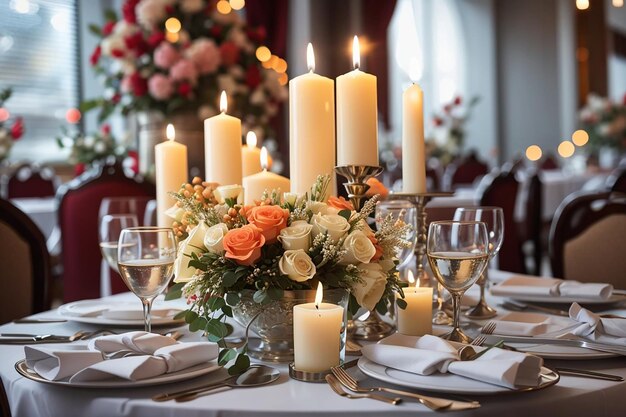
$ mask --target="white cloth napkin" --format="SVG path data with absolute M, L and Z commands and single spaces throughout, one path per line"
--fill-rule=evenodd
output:
M 377 344 L 363 346 L 362 353 L 365 357 L 379 364 L 403 371 L 423 375 L 430 375 L 436 372 L 446 372 L 492 384 L 509 388 L 514 388 L 528 386 L 537 386 L 543 362 L 541 358 L 526 354 L 494 348 L 475 360 L 471 361 L 459 361 L 456 347 L 444 340 L 430 335 L 417 337 L 395 334 Z
M 571 281 L 551 278 L 547 278 L 528 276 L 513 276 L 498 285 L 492 287 L 491 292 L 493 295 L 506 297 L 525 296 L 529 296 L 578 297 L 588 299 L 606 299 L 610 297 L 613 290 L 613 286 L 609 284 L 595 283 L 583 283 L 576 281 Z
M 570 308 L 569 313 L 571 318 L 581 323 L 581 325 L 571 332 L 572 334 L 584 337 L 597 342 L 622 346 L 626 346 L 626 319 L 618 318 L 603 318 L 596 314 L 582 307 L 577 303 L 573 303 Z
M 497 325 L 492 334 L 502 335 L 519 336 L 537 336 L 558 331 L 572 326 L 575 322 L 569 319 L 560 317 L 550 316 L 538 313 L 513 312 L 502 316 L 500 319 L 492 321 Z
M 206 342 L 180 343 L 169 337 L 139 331 L 119 335 L 105 336 L 92 340 L 86 345 L 53 344 L 25 346 L 26 365 L 44 378 L 56 381 L 69 379 L 70 382 L 79 382 L 115 379 L 119 378 L 135 381 L 181 370 L 216 359 L 218 352 L 217 344 Z M 130 350 L 144 355 L 105 360 L 104 354 L 115 352 L 120 350 Z

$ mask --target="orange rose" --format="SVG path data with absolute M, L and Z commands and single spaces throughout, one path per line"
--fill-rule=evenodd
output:
M 371 187 L 367 190 L 366 195 L 367 197 L 371 197 L 379 193 L 382 198 L 387 197 L 389 193 L 388 189 L 378 180 L 375 178 L 369 178 L 366 183 Z
M 289 215 L 289 211 L 278 206 L 266 205 L 262 206 L 255 206 L 246 211 L 246 214 L 248 222 L 260 228 L 267 242 L 272 243 L 276 241 L 280 231 L 286 227 Z
M 226 258 L 232 259 L 239 264 L 249 266 L 255 263 L 261 256 L 261 248 L 266 242 L 265 237 L 262 233 L 262 230 L 254 225 L 249 224 L 240 228 L 231 230 L 227 232 L 223 239 L 223 244 Z
M 345 197 L 337 197 L 331 196 L 328 200 L 328 205 L 339 210 L 343 210 L 346 209 L 352 211 L 354 210 L 354 207 L 352 203 L 344 198 Z

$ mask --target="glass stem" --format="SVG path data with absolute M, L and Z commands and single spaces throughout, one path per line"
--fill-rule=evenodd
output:
M 142 302 L 144 319 L 144 330 L 147 332 L 151 332 L 151 310 L 152 306 L 153 298 L 142 298 Z
M 458 330 L 460 329 L 460 325 L 459 325 L 461 310 L 460 311 L 461 303 L 461 295 L 455 292 L 456 293 L 452 293 L 453 311 L 454 311 L 453 320 L 453 331 Z

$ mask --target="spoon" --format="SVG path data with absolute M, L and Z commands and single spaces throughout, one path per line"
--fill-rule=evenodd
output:
M 197 388 L 184 390 L 176 392 L 159 394 L 151 398 L 158 402 L 166 401 L 174 399 L 178 402 L 190 401 L 200 395 L 221 387 L 236 388 L 253 387 L 268 384 L 278 379 L 281 373 L 276 369 L 265 365 L 252 365 L 249 369 L 242 374 L 233 376 L 221 381 Z

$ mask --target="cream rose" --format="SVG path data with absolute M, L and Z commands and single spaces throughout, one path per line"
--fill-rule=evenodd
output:
M 243 187 L 239 185 L 226 185 L 217 187 L 214 191 L 214 195 L 217 200 L 220 204 L 224 204 L 227 199 L 235 199 L 239 204 L 243 203 Z
M 183 208 L 175 204 L 164 212 L 164 214 L 176 221 L 179 222 L 181 221 L 185 211 Z
M 347 220 L 342 216 L 335 214 L 321 215 L 323 214 L 314 214 L 311 220 L 311 224 L 313 225 L 312 232 L 314 238 L 321 233 L 327 232 L 331 239 L 336 242 L 349 232 L 350 226 Z
M 228 231 L 228 227 L 223 223 L 219 223 L 207 229 L 203 242 L 205 247 L 211 252 L 219 254 L 224 254 L 223 238 Z
M 338 214 L 339 210 L 326 204 L 326 203 L 315 201 L 307 201 L 307 208 L 312 211 L 313 214 L 320 214 L 324 215 L 331 214 Z
M 197 268 L 190 267 L 188 264 L 193 253 L 198 254 L 204 252 L 204 238 L 207 232 L 208 227 L 204 221 L 192 229 L 187 238 L 179 244 L 178 252 L 174 267 L 174 273 L 175 275 L 174 282 L 186 282 L 191 280 L 195 274 Z
M 285 192 L 284 194 L 283 192 L 283 200 L 288 204 L 292 206 L 294 206 L 298 200 L 302 197 L 299 193 Z
M 359 271 L 362 282 L 356 283 L 352 288 L 352 293 L 359 304 L 370 311 L 374 310 L 376 305 L 382 297 L 386 286 L 387 278 L 386 274 L 383 270 L 382 266 L 378 263 L 371 263 L 369 264 L 359 264 L 357 267 Z
M 301 249 L 296 250 L 286 250 L 279 262 L 279 269 L 281 273 L 288 276 L 292 280 L 298 282 L 303 282 L 312 278 L 316 273 L 316 268 L 310 257 Z
M 376 249 L 372 242 L 363 231 L 357 230 L 350 233 L 345 240 L 343 246 L 346 252 L 339 263 L 343 265 L 362 263 L 366 264 L 369 263 L 376 253 Z
M 295 221 L 291 226 L 281 230 L 278 239 L 285 250 L 296 250 L 300 249 L 307 252 L 311 246 L 312 242 L 312 230 L 313 226 L 304 221 Z

